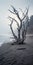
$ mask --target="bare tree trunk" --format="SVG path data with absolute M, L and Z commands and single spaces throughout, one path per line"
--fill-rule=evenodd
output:
M 20 41 L 20 29 L 18 29 L 18 38 Z

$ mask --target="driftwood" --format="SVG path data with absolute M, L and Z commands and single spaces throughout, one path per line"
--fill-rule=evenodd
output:
M 13 9 L 13 11 L 9 10 L 9 12 L 15 15 L 16 15 L 20 22 L 20 27 L 18 21 L 14 19 L 16 18 L 14 18 L 10 16 L 9 17 L 10 22 L 11 21 L 10 28 L 14 37 L 17 41 L 21 40 L 20 35 L 21 30 L 22 26 L 22 21 L 26 18 L 28 22 L 27 15 L 28 17 L 28 9 L 26 9 L 27 11 L 25 15 L 23 11 L 21 10 L 23 9 L 20 9 L 23 14 L 24 17 L 21 19 L 19 15 L 19 12 L 14 8 L 15 7 L 11 5 L 11 6 Z M 18 37 L 16 36 L 13 30 L 12 25 L 14 21 L 17 23 L 18 29 L 17 27 L 18 33 Z M 24 34 L 22 32 L 22 38 L 24 42 L 24 36 L 23 38 Z M 27 26 L 26 29 L 27 31 Z M 12 21 L 10 20 L 12 19 Z M 26 32 L 26 31 L 25 30 L 25 32 Z M 25 33 L 25 35 L 26 35 L 26 34 Z

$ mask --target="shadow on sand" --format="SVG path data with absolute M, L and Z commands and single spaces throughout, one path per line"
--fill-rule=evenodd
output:
M 13 42 L 15 43 L 11 43 L 11 45 L 26 45 L 26 43 L 24 42 Z

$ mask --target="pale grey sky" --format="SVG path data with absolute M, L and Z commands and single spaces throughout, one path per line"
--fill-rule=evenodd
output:
M 9 33 L 10 29 L 8 23 L 9 25 L 9 20 L 7 18 L 9 14 L 8 10 L 10 7 L 10 5 L 12 5 L 17 9 L 22 8 L 20 9 L 25 10 L 25 8 L 29 6 L 29 16 L 33 15 L 33 0 L 0 0 L 0 34 L 5 34 Z

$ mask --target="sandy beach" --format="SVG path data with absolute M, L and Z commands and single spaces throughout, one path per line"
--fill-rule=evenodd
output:
M 0 65 L 33 65 L 33 36 L 27 36 L 26 41 L 25 39 L 24 44 L 16 44 L 12 45 L 11 43 L 7 43 L 3 44 L 0 48 Z

